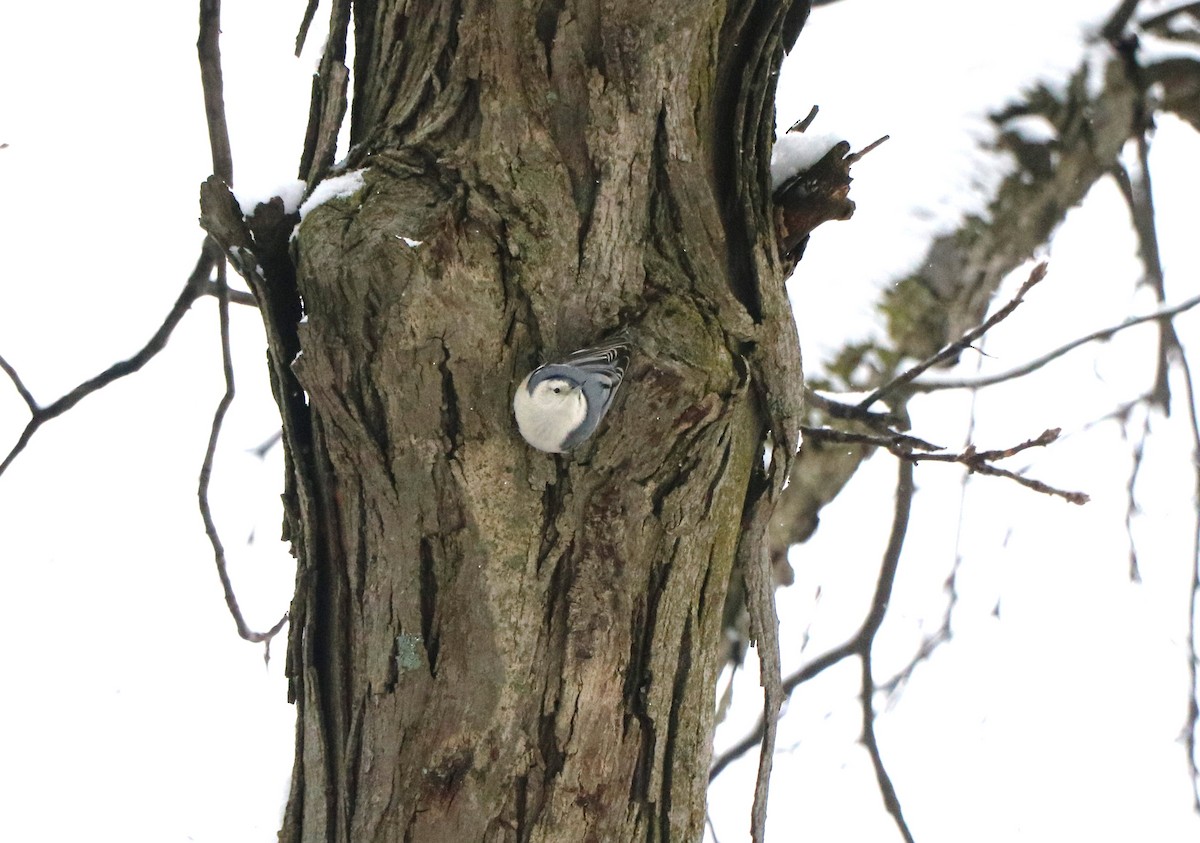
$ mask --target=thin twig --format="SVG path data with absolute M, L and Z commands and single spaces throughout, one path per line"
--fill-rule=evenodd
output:
M 139 370 L 165 347 L 173 331 L 204 289 L 219 253 L 218 248 L 210 239 L 206 240 L 196 265 L 168 314 L 157 330 L 142 348 L 130 358 L 113 364 L 99 374 L 77 386 L 47 406 L 36 408 L 17 441 L 0 465 L 0 476 L 24 449 L 43 424 L 67 412 L 84 398 L 117 380 Z M 13 381 L 19 391 L 22 387 L 18 378 Z
M 813 660 L 784 679 L 780 686 L 786 699 L 801 685 L 819 675 L 826 670 L 858 652 L 858 635 L 849 641 L 825 653 Z M 709 782 L 713 781 L 729 764 L 741 757 L 761 743 L 765 727 L 765 721 L 761 716 L 755 727 L 741 739 L 719 755 L 710 767 Z
M 910 383 L 923 372 L 932 367 L 953 358 L 969 347 L 989 330 L 1007 317 L 1019 306 L 1027 292 L 1044 278 L 1047 270 L 1047 264 L 1043 262 L 1035 266 L 1014 297 L 1009 302 L 980 325 L 968 331 L 958 340 L 945 346 L 941 350 L 905 371 L 871 393 L 857 406 L 865 410 L 884 395 Z
M 862 641 L 859 652 L 861 668 L 862 741 L 870 756 L 884 804 L 906 843 L 915 842 L 904 818 L 899 799 L 882 759 L 875 733 L 875 716 L 873 702 L 875 686 L 871 668 L 871 652 L 873 643 L 885 617 L 907 533 L 914 493 L 913 464 L 906 460 L 899 460 L 896 496 L 892 528 L 884 555 L 878 587 L 872 601 L 871 610 L 860 634 Z
M 1192 780 L 1194 810 L 1200 814 L 1200 761 L 1197 757 L 1197 729 L 1200 724 L 1200 688 L 1197 684 L 1200 664 L 1197 636 L 1197 614 L 1200 609 L 1200 513 L 1197 513 L 1193 530 L 1192 573 L 1187 636 L 1188 660 L 1189 696 L 1184 737 L 1189 772 Z M 1188 406 L 1189 421 L 1193 450 L 1192 458 L 1195 475 L 1195 497 L 1200 500 L 1200 410 L 1191 367 L 1185 355 L 1181 355 L 1180 360 Z
M 966 466 L 970 472 L 991 476 L 1005 477 L 1040 493 L 1060 497 L 1074 504 L 1081 505 L 1089 502 L 1089 496 L 1081 492 L 1062 490 L 1042 482 L 993 465 L 995 461 L 1008 458 L 1030 448 L 1047 446 L 1057 440 L 1062 429 L 1047 429 L 1037 437 L 1006 449 L 980 452 L 969 446 L 962 452 L 957 454 L 912 454 L 908 459 L 915 463 L 926 460 L 961 463 Z
M 860 421 L 876 428 L 887 425 L 896 425 L 900 423 L 901 417 L 895 413 L 864 410 L 854 404 L 850 404 L 832 397 L 837 394 L 826 394 L 806 386 L 804 396 L 806 407 L 813 407 L 819 409 L 831 418 Z
M 1143 29 L 1152 29 L 1169 20 L 1176 15 L 1182 13 L 1189 13 L 1195 16 L 1200 16 L 1200 2 L 1188 2 L 1143 19 L 1138 22 L 1138 26 Z
M 1031 373 L 1080 346 L 1098 340 L 1107 340 L 1120 331 L 1146 322 L 1167 319 L 1200 305 L 1200 294 L 1178 304 L 1160 308 L 1150 313 L 1135 317 L 1131 317 L 1118 324 L 1091 333 L 1073 340 L 1025 364 L 997 374 L 967 378 L 924 380 L 913 382 L 909 387 L 915 392 L 931 392 L 948 389 L 977 389 L 1024 376 Z
M 1023 451 L 1036 447 L 1045 447 L 1056 441 L 1061 434 L 1061 428 L 1048 429 L 1038 436 L 1008 448 L 985 451 L 979 451 L 969 444 L 960 454 L 914 454 L 911 458 L 913 462 L 924 460 L 951 462 L 958 462 L 971 466 L 978 463 L 991 462 L 1011 457 Z
M 890 139 L 890 135 L 884 135 L 872 142 L 862 149 L 847 156 L 844 160 L 847 164 L 851 164 L 855 163 L 879 146 Z
M 862 723 L 862 742 L 870 757 L 884 806 L 893 819 L 903 839 L 908 843 L 915 843 L 903 814 L 899 799 L 882 759 L 875 732 L 875 715 L 873 701 L 875 687 L 871 672 L 871 659 L 869 649 L 860 660 L 861 666 L 860 682 L 861 686 L 860 699 Z
M 1142 115 L 1143 122 L 1147 124 L 1136 136 L 1137 170 L 1132 170 L 1119 162 L 1113 169 L 1113 174 L 1127 205 L 1138 242 L 1138 252 L 1145 274 L 1142 281 L 1153 289 L 1158 306 L 1162 309 L 1166 300 L 1164 271 L 1162 266 L 1149 162 L 1149 116 Z M 1172 320 L 1162 318 L 1158 321 L 1159 337 L 1156 374 L 1151 396 L 1152 402 L 1166 413 L 1170 413 L 1169 359 L 1181 346 Z M 1126 56 L 1130 73 L 1140 77 L 1142 72 L 1135 56 Z
M 819 106 L 814 104 L 811 108 L 809 113 L 804 117 L 796 121 L 787 131 L 787 133 L 804 133 L 818 115 L 819 110 Z
M 1042 482 L 993 465 L 994 461 L 1007 458 L 1033 447 L 1043 447 L 1055 441 L 1061 432 L 1060 428 L 1047 430 L 1037 437 L 1006 449 L 979 452 L 969 445 L 963 452 L 937 453 L 926 452 L 941 450 L 939 446 L 890 430 L 884 435 L 858 433 L 826 428 L 802 428 L 806 441 L 827 441 L 845 444 L 859 444 L 884 448 L 896 456 L 908 462 L 932 461 L 963 464 L 970 472 L 990 476 L 1005 477 L 1037 492 L 1059 497 L 1076 504 L 1085 504 L 1090 498 L 1084 493 L 1059 489 Z
M 265 459 L 266 454 L 270 452 L 275 446 L 281 442 L 283 435 L 282 428 L 274 433 L 258 445 L 248 450 L 260 459 Z
M 870 434 L 845 431 L 833 428 L 801 426 L 800 430 L 806 442 L 828 442 L 842 444 L 862 444 L 885 448 L 900 456 L 911 456 L 911 451 L 918 450 L 934 452 L 944 450 L 944 446 L 939 446 L 913 436 L 888 429 L 884 434 Z
M 199 477 L 198 490 L 198 502 L 206 533 L 213 548 L 214 557 L 226 604 L 235 622 L 239 636 L 252 643 L 267 642 L 282 629 L 288 618 L 286 613 L 266 632 L 253 631 L 245 622 L 228 573 L 226 556 L 212 514 L 208 495 L 214 459 L 223 421 L 236 393 L 229 330 L 229 298 L 221 294 L 218 299 L 222 364 L 226 387 L 214 414 L 207 446 Z M 225 265 L 223 261 L 217 268 L 217 284 L 222 291 L 227 290 Z
M 956 580 L 962 557 L 957 554 L 952 569 L 944 584 L 944 589 L 949 596 L 942 618 L 942 622 L 934 632 L 924 636 L 921 643 L 907 663 L 884 682 L 877 683 L 877 690 L 886 694 L 893 694 L 910 680 L 920 663 L 927 662 L 941 645 L 950 641 L 952 637 L 950 620 L 958 599 Z
M 228 300 L 232 304 L 257 308 L 258 304 L 257 300 L 251 291 L 237 290 L 227 288 L 226 293 Z M 209 280 L 205 285 L 201 293 L 205 295 L 216 297 L 221 296 L 216 281 Z
M 720 843 L 719 839 L 716 833 L 715 827 L 710 816 L 706 809 L 705 818 L 706 824 L 711 835 L 714 843 Z
M 1138 511 L 1137 500 L 1135 494 L 1137 482 L 1144 464 L 1145 447 L 1150 431 L 1150 412 L 1143 412 L 1141 416 L 1141 430 L 1131 454 L 1131 468 L 1126 486 L 1126 498 L 1125 527 L 1129 545 L 1129 577 L 1131 582 L 1141 582 L 1140 568 L 1134 531 L 1134 518 Z
M 1048 484 L 987 463 L 981 463 L 977 465 L 966 463 L 972 472 L 989 476 L 1003 477 L 1014 481 L 1038 493 L 1059 497 L 1073 504 L 1080 505 L 1088 503 L 1090 498 L 1087 494 L 1082 492 L 1059 489 Z
M 300 57 L 306 40 L 309 29 L 314 18 L 319 4 L 319 0 L 308 0 L 299 30 L 295 42 L 295 57 Z
M 211 511 L 208 495 L 214 457 L 224 419 L 236 393 L 229 332 L 229 304 L 234 297 L 228 287 L 225 259 L 216 264 L 217 274 L 214 288 L 207 283 L 198 293 L 215 294 L 218 300 L 222 364 L 226 388 L 214 414 L 207 448 L 201 468 L 198 486 L 198 504 L 207 535 L 213 548 L 215 562 L 227 606 L 243 639 L 254 643 L 263 642 L 266 646 L 264 657 L 269 660 L 269 642 L 282 628 L 289 618 L 286 612 L 267 632 L 255 632 L 246 624 L 228 574 L 226 557 Z M 233 166 L 223 96 L 223 77 L 219 45 L 220 27 L 220 0 L 200 0 L 199 35 L 197 45 L 213 165 L 213 175 L 223 180 L 228 189 L 233 183 Z M 253 296 L 246 293 L 237 293 L 239 303 L 257 304 Z
M 40 409 L 32 394 L 25 385 L 16 370 L 2 357 L 0 357 L 0 368 L 8 375 L 14 386 L 32 414 L 36 414 Z

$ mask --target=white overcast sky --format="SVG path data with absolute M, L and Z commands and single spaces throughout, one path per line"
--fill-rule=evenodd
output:
M 1081 509 L 992 478 L 969 480 L 951 467 L 921 465 L 910 537 L 875 662 L 881 680 L 898 668 L 944 610 L 943 580 L 961 554 L 953 637 L 892 700 L 880 699 L 879 741 L 916 838 L 922 843 L 1150 839 L 1172 843 L 1200 836 L 1179 736 L 1187 703 L 1186 640 L 1195 498 L 1184 404 L 1151 421 L 1134 527 L 1144 581 L 1129 583 L 1125 486 L 1140 422 L 1089 424 L 1146 389 L 1153 372 L 1153 328 L 1144 328 L 1068 357 L 1027 380 L 982 392 L 974 402 L 974 439 L 982 448 L 1007 446 L 1059 426 L 1065 439 L 1019 463 L 1038 478 L 1093 495 Z M 46 426 L 0 482 L 0 602 L 5 716 L 0 719 L 0 840 L 255 843 L 274 840 L 291 768 L 292 710 L 285 702 L 282 641 L 265 669 L 260 648 L 241 643 L 226 612 L 195 502 L 195 480 L 221 384 L 215 306 L 196 304 L 164 352 L 144 369 Z M 0 19 L 0 297 L 0 350 L 44 403 L 139 347 L 168 311 L 198 253 L 197 187 L 210 170 L 195 52 L 196 5 L 138 0 L 115 7 L 74 0 L 63 4 L 8 4 Z M 815 11 L 780 79 L 779 122 L 786 126 L 819 103 L 817 130 L 838 132 L 858 148 L 885 133 L 893 138 L 854 167 L 855 218 L 818 230 L 791 285 L 807 365 L 813 370 L 847 339 L 874 335 L 877 291 L 917 262 L 928 239 L 978 203 L 1005 163 L 977 150 L 985 114 L 1037 78 L 1056 84 L 1081 61 L 1081 41 L 1117 0 L 1019 0 L 1006 4 L 849 0 Z M 771 840 L 896 840 L 858 738 L 857 666 L 847 662 L 796 695 L 782 724 L 770 812 Z M 987 341 L 985 367 L 1008 368 L 1077 335 L 1151 309 L 1119 195 L 1105 182 L 1072 214 L 1047 251 L 1052 273 Z M 293 568 L 279 537 L 279 453 L 262 462 L 246 452 L 276 431 L 257 313 L 234 309 L 239 394 L 225 431 L 212 497 L 250 624 L 265 629 L 287 608 Z M 295 176 L 320 32 L 300 60 L 290 57 L 300 0 L 225 1 L 223 45 L 237 188 L 259 195 Z M 845 639 L 860 621 L 887 535 L 896 466 L 884 455 L 872 459 L 824 516 L 816 537 L 793 553 L 798 583 L 779 595 L 786 671 Z M 1195 197 L 1200 191 L 1200 145 L 1192 131 L 1165 119 L 1153 147 L 1169 302 L 1198 293 Z M 752 757 L 723 774 L 709 806 L 720 843 L 746 840 Z M 973 411 L 969 395 L 942 395 L 913 402 L 915 433 L 944 445 L 961 446 Z M 747 670 L 717 747 L 735 740 L 758 713 L 753 669 Z M 0 450 L 6 451 L 26 420 L 20 397 L 0 382 Z M 1200 333 L 1196 314 L 1178 321 L 1185 344 Z

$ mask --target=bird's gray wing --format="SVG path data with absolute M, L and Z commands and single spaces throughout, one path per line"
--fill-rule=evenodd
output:
M 631 340 L 626 332 L 621 331 L 597 345 L 574 352 L 558 363 L 567 366 L 573 366 L 591 373 L 606 374 L 610 379 L 614 390 L 621 381 L 629 362 L 631 347 Z
M 580 384 L 589 408 L 596 408 L 595 412 L 590 412 L 584 423 L 564 442 L 564 447 L 571 448 L 590 437 L 606 414 L 613 401 L 617 389 L 621 383 L 630 358 L 631 342 L 627 334 L 623 331 L 597 345 L 574 352 L 557 365 L 573 368 L 577 374 L 582 376 Z

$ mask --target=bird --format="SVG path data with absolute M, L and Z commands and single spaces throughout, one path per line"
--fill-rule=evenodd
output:
M 627 332 L 622 330 L 596 345 L 575 351 L 561 360 L 543 364 L 526 375 L 517 388 L 513 401 L 513 408 L 519 430 L 527 443 L 538 450 L 550 453 L 564 453 L 576 447 L 593 435 L 612 403 L 629 361 L 632 343 Z

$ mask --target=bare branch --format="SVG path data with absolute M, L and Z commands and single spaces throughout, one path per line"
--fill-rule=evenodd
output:
M 859 433 L 839 430 L 831 428 L 817 428 L 802 426 L 801 430 L 806 441 L 829 442 L 844 444 L 861 444 L 885 448 L 899 456 L 910 458 L 912 450 L 935 451 L 945 450 L 944 446 L 938 446 L 916 437 L 890 430 L 880 435 Z
M 224 418 L 236 394 L 229 331 L 229 298 L 221 294 L 218 299 L 219 303 L 220 335 L 222 358 L 222 365 L 226 387 L 214 414 L 207 447 L 199 476 L 198 491 L 198 502 L 206 533 L 213 547 L 214 557 L 226 604 L 235 622 L 239 636 L 252 643 L 267 642 L 282 629 L 288 618 L 286 613 L 267 632 L 258 632 L 249 628 L 240 609 L 228 572 L 226 556 L 211 511 L 208 495 L 214 458 Z M 226 270 L 223 260 L 217 270 L 217 285 L 222 292 L 227 290 Z
M 1177 14 L 1185 13 L 1189 13 L 1194 16 L 1200 17 L 1200 2 L 1188 2 L 1172 8 L 1139 21 L 1138 26 L 1144 29 L 1153 29 L 1168 21 Z
M 1198 668 L 1200 664 L 1197 636 L 1197 614 L 1200 610 L 1200 513 L 1197 513 L 1193 530 L 1192 571 L 1187 638 L 1188 658 L 1189 696 L 1184 737 L 1189 772 L 1192 780 L 1194 810 L 1200 814 L 1200 761 L 1197 757 L 1197 730 L 1200 725 L 1200 688 L 1198 684 Z M 1193 449 L 1192 458 L 1195 474 L 1195 496 L 1200 496 L 1200 413 L 1192 370 L 1186 356 L 1181 356 L 1181 365 L 1188 405 L 1189 421 Z
M 883 435 L 857 433 L 825 428 L 801 428 L 806 440 L 827 441 L 845 444 L 860 444 L 884 448 L 903 460 L 914 463 L 922 461 L 950 462 L 963 464 L 973 473 L 1007 478 L 1040 493 L 1061 497 L 1070 502 L 1082 505 L 1090 500 L 1085 493 L 1061 490 L 1042 482 L 993 465 L 994 461 L 1007 458 L 1033 447 L 1043 447 L 1055 441 L 1061 432 L 1060 428 L 1047 430 L 1037 437 L 1006 449 L 978 452 L 972 445 L 959 453 L 928 453 L 945 449 L 915 437 L 889 430 Z
M 986 463 L 973 464 L 969 462 L 965 462 L 972 472 L 992 476 L 1004 477 L 1012 480 L 1034 491 L 1044 494 L 1060 497 L 1069 502 L 1078 505 L 1088 504 L 1090 498 L 1086 493 L 1059 489 L 1036 479 L 1028 478 L 1011 471 Z
M 219 42 L 220 30 L 220 0 L 200 0 L 199 23 L 199 34 L 197 46 L 214 174 L 221 178 L 226 184 L 233 185 L 233 164 L 223 97 L 223 76 L 221 66 Z
M 1123 0 L 1118 7 L 1105 23 L 1101 30 L 1101 34 L 1108 42 L 1116 42 L 1121 38 L 1127 25 L 1138 5 L 1141 0 Z
M 283 433 L 282 429 L 278 430 L 260 444 L 250 449 L 250 452 L 260 459 L 265 459 L 266 454 L 270 452 L 274 447 L 282 441 Z
M 0 476 L 24 449 L 41 426 L 71 409 L 82 399 L 119 379 L 137 371 L 164 348 L 171 334 L 193 303 L 201 294 L 220 252 L 214 241 L 206 239 L 197 263 L 179 296 L 159 328 L 141 349 L 131 357 L 112 365 L 99 374 L 77 386 L 49 405 L 36 408 L 18 440 L 0 464 Z M 19 377 L 13 380 L 20 391 Z
M 845 403 L 811 388 L 805 387 L 805 406 L 818 409 L 831 418 L 860 421 L 876 429 L 901 424 L 901 416 L 894 413 L 877 412 L 863 409 L 854 404 Z
M 801 685 L 819 675 L 827 669 L 858 652 L 858 636 L 815 659 L 784 679 L 780 686 L 786 699 Z M 741 739 L 716 758 L 710 768 L 709 781 L 713 781 L 727 766 L 761 743 L 765 727 L 765 721 L 761 716 L 756 726 Z
M 1025 364 L 998 374 L 968 378 L 924 380 L 913 382 L 909 387 L 915 392 L 932 392 L 945 389 L 977 389 L 1024 376 L 1031 373 L 1080 346 L 1098 340 L 1106 340 L 1123 330 L 1146 322 L 1167 319 L 1200 305 L 1200 294 L 1175 305 L 1163 307 L 1148 314 L 1129 318 L 1116 325 L 1101 329 L 1067 343 Z
M 819 106 L 814 104 L 806 116 L 796 121 L 787 131 L 787 133 L 801 133 L 805 132 L 815 119 L 819 111 Z
M 1141 582 L 1141 577 L 1137 549 L 1133 527 L 1134 517 L 1138 511 L 1135 493 L 1136 485 L 1144 463 L 1145 445 L 1150 433 L 1150 413 L 1143 413 L 1141 430 L 1131 454 L 1132 465 L 1126 485 L 1126 498 L 1125 527 L 1129 545 L 1129 577 L 1131 582 Z
M 39 409 L 38 405 L 32 394 L 25 385 L 16 370 L 2 357 L 0 357 L 0 367 L 8 376 L 21 397 L 24 401 L 32 414 L 36 414 Z
M 915 843 L 903 814 L 899 799 L 881 756 L 875 733 L 875 716 L 873 702 L 875 688 L 871 673 L 871 663 L 869 652 L 861 659 L 861 685 L 860 702 L 862 710 L 862 742 L 871 760 L 880 792 L 886 809 L 893 818 L 902 837 L 908 843 Z
M 894 378 L 868 395 L 857 407 L 865 410 L 882 397 L 910 383 L 923 372 L 932 367 L 953 358 L 969 347 L 989 330 L 1010 315 L 1022 301 L 1027 292 L 1044 278 L 1047 270 L 1047 264 L 1043 262 L 1036 265 L 1015 296 L 1007 304 L 978 326 L 964 333 L 960 339 L 945 346 L 937 352 Z
M 1147 128 L 1135 138 L 1138 152 L 1137 170 L 1133 172 L 1119 162 L 1114 174 L 1130 212 L 1132 222 L 1138 238 L 1138 251 L 1145 271 L 1144 282 L 1152 288 L 1160 307 L 1165 303 L 1165 279 L 1157 233 L 1148 156 Z M 1169 357 L 1180 350 L 1180 343 L 1171 320 L 1159 320 L 1158 362 L 1151 400 L 1166 413 L 1170 412 Z
M 1085 493 L 1061 490 L 1042 482 L 993 465 L 994 461 L 1007 458 L 1033 447 L 1044 447 L 1056 441 L 1062 429 L 1047 429 L 1039 436 L 1007 449 L 977 452 L 972 445 L 959 454 L 913 454 L 906 458 L 914 462 L 925 460 L 960 463 L 966 466 L 970 472 L 992 476 L 1005 477 L 1040 493 L 1061 497 L 1070 502 L 1079 505 L 1086 504 L 1090 498 Z
M 1061 428 L 1048 429 L 1038 436 L 1008 448 L 986 451 L 977 451 L 973 446 L 969 446 L 960 454 L 915 454 L 911 457 L 913 462 L 925 459 L 950 462 L 959 462 L 969 465 L 1008 458 L 1033 447 L 1044 447 L 1056 441 L 1061 433 Z
M 319 0 L 308 0 L 299 30 L 295 42 L 295 56 L 300 57 L 306 40 L 309 29 L 314 18 L 319 4 Z
M 872 142 L 862 149 L 847 156 L 845 160 L 847 164 L 855 163 L 879 146 L 890 139 L 890 135 L 884 135 Z
M 239 290 L 235 290 L 226 288 L 226 295 L 230 303 L 245 306 L 258 308 L 258 303 L 254 295 L 250 292 Z M 219 298 L 221 296 L 218 284 L 210 279 L 205 285 L 201 293 L 205 295 Z

